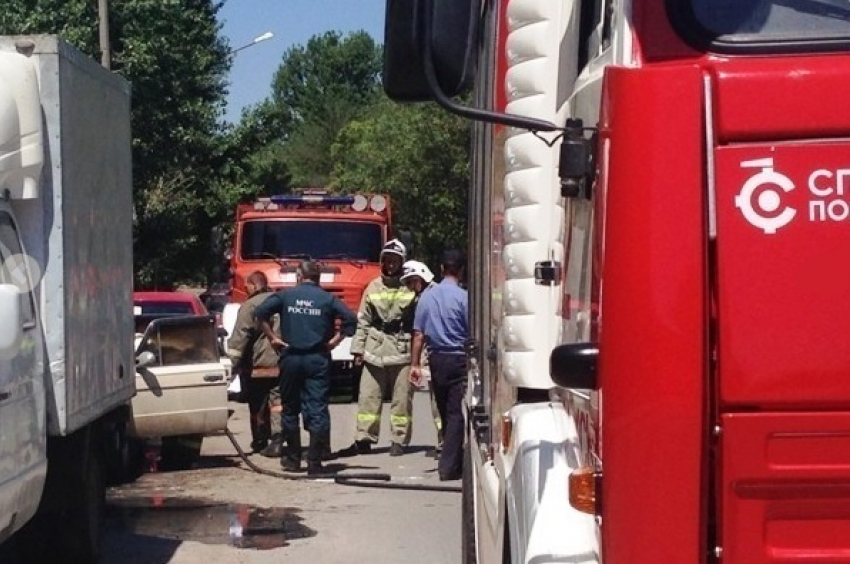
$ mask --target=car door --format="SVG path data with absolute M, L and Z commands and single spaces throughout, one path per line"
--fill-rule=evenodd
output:
M 133 421 L 131 431 L 136 437 L 163 437 L 194 434 L 208 434 L 222 431 L 226 428 L 228 416 L 226 371 L 219 358 L 215 320 L 214 316 L 189 316 L 154 319 L 147 327 L 137 344 L 136 396 L 132 400 Z
M 29 519 L 37 507 L 46 474 L 46 429 L 44 387 L 39 361 L 41 342 L 32 292 L 32 274 L 29 269 L 34 265 L 23 251 L 15 222 L 9 212 L 0 205 L 0 285 L 13 291 L 7 294 L 13 301 L 18 293 L 21 309 L 13 315 L 8 310 L 4 314 L 0 331 L 18 331 L 21 338 L 0 355 L 0 509 L 0 541 Z

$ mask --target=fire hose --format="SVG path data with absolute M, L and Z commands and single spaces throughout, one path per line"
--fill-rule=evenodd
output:
M 330 472 L 318 474 L 290 473 L 273 471 L 262 468 L 251 461 L 248 455 L 242 450 L 235 437 L 229 429 L 225 429 L 225 433 L 233 445 L 240 457 L 251 470 L 263 475 L 290 480 L 325 480 L 332 479 L 336 484 L 372 488 L 418 491 L 451 492 L 458 492 L 462 491 L 460 486 L 425 484 L 415 484 L 400 482 L 393 482 L 391 474 L 379 472 L 375 473 L 359 472 L 355 473 L 337 472 Z

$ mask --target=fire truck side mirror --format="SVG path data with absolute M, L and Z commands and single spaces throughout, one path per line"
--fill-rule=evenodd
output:
M 586 389 L 597 389 L 598 385 L 596 371 L 599 351 L 596 343 L 570 343 L 560 345 L 554 348 L 550 356 L 550 374 L 554 382 L 559 386 L 567 388 Z
M 482 23 L 493 20 L 495 2 L 484 3 L 480 0 L 387 0 L 385 20 L 383 79 L 384 89 L 389 98 L 399 102 L 434 101 L 447 110 L 457 115 L 475 120 L 537 131 L 559 131 L 559 127 L 548 121 L 465 106 L 456 102 L 451 98 L 467 91 L 473 83 L 477 72 L 478 53 Z
M 386 7 L 383 80 L 385 91 L 391 99 L 403 102 L 429 101 L 434 99 L 434 94 L 426 76 L 426 66 L 430 66 L 443 93 L 451 97 L 461 94 L 471 87 L 476 72 L 478 36 L 478 24 L 481 18 L 481 0 L 387 0 Z

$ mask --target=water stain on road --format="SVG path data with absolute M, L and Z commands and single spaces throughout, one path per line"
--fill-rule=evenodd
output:
M 239 548 L 265 550 L 286 546 L 291 540 L 316 536 L 317 532 L 303 524 L 299 508 L 265 508 L 242 504 L 227 504 L 201 499 L 152 495 L 148 496 L 112 497 L 107 504 L 107 513 L 111 526 L 130 534 L 186 541 L 195 541 L 207 544 L 228 544 Z

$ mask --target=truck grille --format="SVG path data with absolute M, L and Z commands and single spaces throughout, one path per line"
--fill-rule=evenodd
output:
M 360 302 L 362 295 L 362 290 L 355 288 L 323 287 L 328 291 L 338 297 L 356 314 L 359 309 Z

